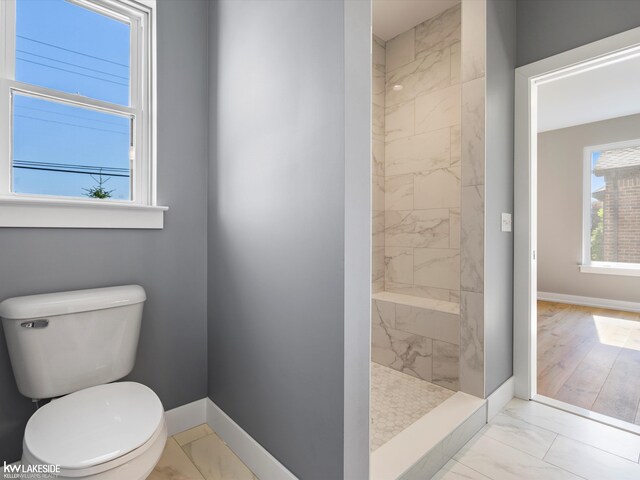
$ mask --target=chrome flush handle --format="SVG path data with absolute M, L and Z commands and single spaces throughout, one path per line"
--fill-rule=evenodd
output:
M 45 328 L 49 325 L 49 320 L 47 319 L 40 319 L 38 320 L 20 323 L 23 328 L 40 329 Z

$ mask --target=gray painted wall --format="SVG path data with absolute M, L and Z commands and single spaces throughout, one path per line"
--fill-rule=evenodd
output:
M 513 163 L 514 73 L 516 54 L 515 44 L 516 30 L 516 2 L 511 0 L 487 0 L 487 7 L 486 142 L 486 165 L 485 180 L 486 184 L 485 229 L 485 280 L 484 284 L 485 320 L 485 395 L 489 395 L 512 375 L 513 357 L 513 234 L 501 232 L 501 212 L 513 213 Z
M 171 208 L 165 215 L 165 229 L 160 231 L 116 230 L 0 229 L 0 273 L 0 299 L 18 295 L 134 283 L 142 285 L 147 291 L 148 298 L 145 308 L 136 366 L 129 379 L 146 384 L 159 395 L 166 410 L 206 396 L 206 231 L 208 105 L 206 99 L 208 94 L 207 1 L 161 1 L 158 7 L 158 202 Z M 4 337 L 0 329 L 0 460 L 19 460 L 24 427 L 33 410 L 32 404 L 17 391 L 6 348 Z
M 582 207 L 583 147 L 627 140 L 636 139 L 640 130 L 640 114 L 542 133 L 538 138 L 538 291 L 637 302 L 640 290 L 640 277 L 630 277 L 584 273 L 579 272 L 578 265 L 582 260 Z
M 342 1 L 308 0 L 300 3 L 283 0 L 220 0 L 211 10 L 211 103 L 209 221 L 209 284 L 208 293 L 209 397 L 295 475 L 306 480 L 340 479 L 343 475 L 343 419 L 345 192 L 345 129 L 344 6 Z
M 640 1 L 636 0 L 517 0 L 517 65 L 521 66 L 607 37 L 640 26 Z

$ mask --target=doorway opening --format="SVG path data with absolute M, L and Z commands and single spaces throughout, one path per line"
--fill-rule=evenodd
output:
M 516 69 L 516 139 L 515 356 L 516 393 L 520 398 L 531 399 L 636 433 L 640 433 L 640 93 L 634 80 L 640 75 L 640 28 Z

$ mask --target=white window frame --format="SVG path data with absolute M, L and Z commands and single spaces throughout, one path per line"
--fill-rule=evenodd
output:
M 640 276 L 640 264 L 636 263 L 591 261 L 591 254 L 591 159 L 594 152 L 613 149 L 640 146 L 640 139 L 622 141 L 585 147 L 583 155 L 583 193 L 582 197 L 583 209 L 583 222 L 582 263 L 578 266 L 581 273 L 591 273 L 611 275 L 634 276 Z
M 156 81 L 155 0 L 68 0 L 78 5 L 130 24 L 131 39 L 130 86 L 130 106 L 124 106 L 39 86 L 15 81 L 16 0 L 0 0 L 0 227 L 106 228 L 163 228 L 163 215 L 167 207 L 157 206 L 156 157 Z M 134 118 L 131 200 L 127 201 L 85 199 L 72 197 L 18 194 L 12 192 L 12 98 L 14 92 L 85 108 Z

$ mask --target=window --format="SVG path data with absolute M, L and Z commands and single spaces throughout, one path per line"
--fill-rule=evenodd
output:
M 3 0 L 0 6 L 0 226 L 103 227 L 161 228 L 165 207 L 156 207 L 154 126 L 154 0 Z
M 608 273 L 620 275 L 640 275 L 640 139 L 585 148 L 584 163 L 584 249 L 581 270 L 585 272 Z

